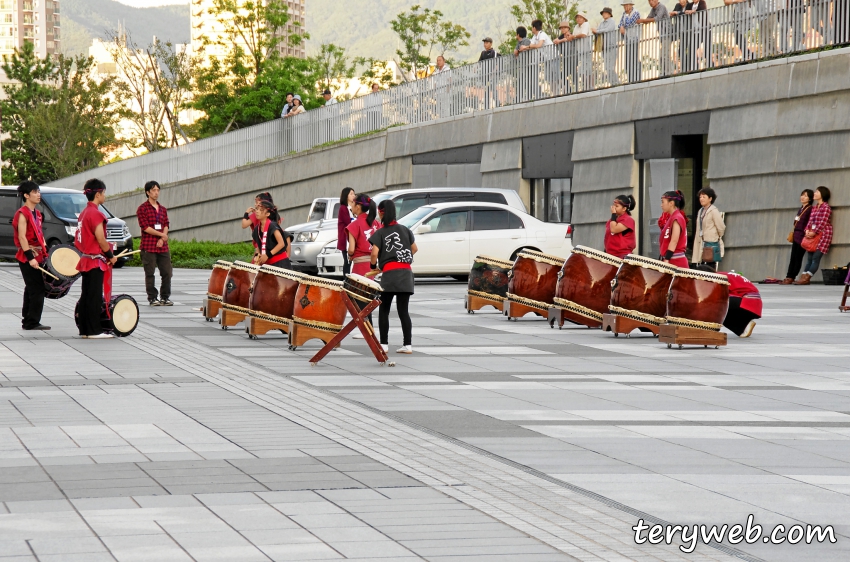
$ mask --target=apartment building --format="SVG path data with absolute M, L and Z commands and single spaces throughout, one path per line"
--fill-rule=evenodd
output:
M 60 3 L 56 0 L 0 0 L 0 55 L 10 55 L 26 41 L 30 41 L 34 44 L 36 52 L 41 58 L 61 52 L 60 17 Z
M 223 58 L 229 50 L 214 44 L 224 36 L 225 32 L 224 27 L 214 16 L 209 13 L 214 4 L 213 0 L 191 0 L 191 38 L 192 50 L 197 53 L 203 52 L 206 59 L 212 56 Z M 306 24 L 305 0 L 286 0 L 286 4 L 292 20 L 287 28 L 286 33 L 304 32 Z M 305 44 L 294 47 L 286 45 L 280 45 L 279 50 L 283 56 L 292 56 L 302 58 L 306 57 Z M 202 49 L 205 37 L 211 44 Z M 296 22 L 301 26 L 296 26 Z

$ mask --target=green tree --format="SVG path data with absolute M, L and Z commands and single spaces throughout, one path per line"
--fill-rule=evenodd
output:
M 280 49 L 286 45 L 297 45 L 310 36 L 301 32 L 297 22 L 291 20 L 286 3 L 281 0 L 215 0 L 209 13 L 216 18 L 224 32 L 222 39 L 215 41 L 207 38 L 206 45 L 219 45 L 227 54 L 223 57 L 210 56 L 208 65 L 198 66 L 194 76 L 195 96 L 191 106 L 205 113 L 189 130 L 190 135 L 201 138 L 264 122 L 278 117 L 284 102 L 285 94 L 290 91 L 300 93 L 307 108 L 319 106 L 316 85 L 318 81 L 314 67 L 309 60 L 281 56 Z
M 30 133 L 25 126 L 24 119 L 25 114 L 42 104 L 48 102 L 51 96 L 51 88 L 45 84 L 53 77 L 56 68 L 52 59 L 41 59 L 36 55 L 33 43 L 24 41 L 24 45 L 10 56 L 5 56 L 2 68 L 10 83 L 3 85 L 5 99 L 0 100 L 0 128 L 9 136 L 2 140 L 2 158 L 10 164 L 2 169 L 2 179 L 4 184 L 14 184 L 32 178 L 37 181 L 44 181 L 53 175 L 50 164 L 33 149 Z
M 506 31 L 506 39 L 500 46 L 500 51 L 505 55 L 512 53 L 516 46 L 516 35 L 515 28 L 521 25 L 526 27 L 531 35 L 531 22 L 536 19 L 543 21 L 543 29 L 550 37 L 555 38 L 559 35 L 559 25 L 561 21 L 570 21 L 571 28 L 575 23 L 575 17 L 578 12 L 578 3 L 561 0 L 520 0 L 510 7 L 510 13 L 516 23 L 515 27 Z
M 398 36 L 402 46 L 396 51 L 399 67 L 416 78 L 429 68 L 432 55 L 446 57 L 446 53 L 469 44 L 468 40 L 471 36 L 464 27 L 444 20 L 444 14 L 438 10 L 424 9 L 419 5 L 413 5 L 408 12 L 401 12 L 390 23 L 393 30 Z M 457 62 L 447 58 L 449 65 Z
M 348 81 L 353 78 L 357 70 L 358 62 L 350 60 L 345 52 L 345 48 L 337 46 L 331 43 L 326 44 L 323 42 L 318 53 L 309 59 L 314 67 L 319 79 L 319 90 L 331 89 L 334 84 L 338 87 L 345 87 Z
M 120 116 L 114 94 L 116 78 L 110 77 L 98 82 L 92 78 L 91 70 L 94 62 L 90 57 L 79 56 L 71 58 L 60 55 L 57 59 L 49 100 L 23 113 L 23 121 L 31 142 L 31 149 L 50 165 L 52 175 L 41 180 L 48 181 L 69 176 L 98 166 L 103 162 L 105 154 L 119 146 L 115 132 Z

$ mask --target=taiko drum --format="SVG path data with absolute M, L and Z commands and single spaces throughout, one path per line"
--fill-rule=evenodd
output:
M 513 262 L 487 256 L 477 256 L 470 272 L 468 284 L 468 294 L 490 300 L 500 302 L 507 298 L 510 276 L 510 272 L 513 267 Z
M 243 262 L 235 261 L 228 272 L 224 286 L 224 292 L 222 298 L 223 308 L 241 313 L 247 315 L 249 312 L 251 289 L 255 278 L 261 266 Z
M 564 318 L 575 323 L 595 328 L 602 325 L 603 314 L 608 312 L 611 300 L 612 282 L 624 260 L 612 255 L 582 246 L 576 246 L 560 271 L 554 302 L 556 307 L 562 310 Z
M 221 302 L 224 292 L 225 285 L 228 273 L 233 263 L 227 261 L 219 260 L 214 265 L 208 284 L 208 288 L 207 297 L 211 300 Z
M 545 312 L 553 304 L 558 280 L 558 274 L 565 262 L 564 258 L 526 250 L 518 254 L 511 270 L 508 291 L 508 299 L 523 305 Z
M 675 273 L 680 269 L 668 263 L 636 255 L 629 255 L 623 258 L 623 263 L 614 279 L 609 310 L 615 314 L 657 326 L 665 322 L 667 310 L 667 295 Z
M 301 325 L 329 332 L 339 332 L 342 328 L 346 314 L 346 309 L 343 299 L 343 282 L 319 278 L 305 275 L 301 280 L 295 298 L 293 313 L 293 322 L 297 325 Z
M 287 324 L 292 320 L 296 295 L 300 282 L 304 278 L 303 274 L 290 270 L 268 265 L 263 265 L 259 269 L 255 277 L 249 300 L 249 313 L 252 317 L 282 324 Z
M 680 269 L 674 276 L 669 290 L 667 308 L 667 322 L 671 324 L 716 331 L 720 331 L 729 307 L 729 295 L 730 285 L 726 277 L 715 273 L 692 270 Z

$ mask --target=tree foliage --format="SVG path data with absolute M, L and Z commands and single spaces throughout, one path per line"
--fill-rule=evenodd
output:
M 446 53 L 462 46 L 468 46 L 470 35 L 463 26 L 445 20 L 442 12 L 415 5 L 406 12 L 401 12 L 390 23 L 393 30 L 399 37 L 401 47 L 396 51 L 399 67 L 415 77 L 427 70 L 432 60 L 432 55 L 446 57 Z M 447 62 L 454 63 L 447 58 Z
M 344 87 L 349 80 L 353 78 L 357 70 L 358 65 L 357 61 L 353 61 L 346 55 L 345 48 L 337 46 L 332 43 L 323 43 L 320 47 L 319 52 L 310 59 L 314 67 L 319 79 L 319 89 L 323 91 L 335 85 L 338 87 Z
M 3 86 L 7 98 L 0 103 L 3 130 L 10 136 L 2 142 L 3 155 L 9 166 L 3 169 L 3 183 L 16 183 L 31 178 L 40 184 L 98 166 L 103 160 L 106 153 L 117 146 L 115 131 L 119 117 L 114 78 L 96 82 L 91 75 L 93 59 L 81 56 L 39 59 L 31 42 L 26 42 L 10 56 L 4 57 L 3 70 L 11 83 Z

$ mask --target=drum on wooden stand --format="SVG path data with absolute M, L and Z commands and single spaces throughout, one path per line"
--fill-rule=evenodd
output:
M 615 334 L 631 332 L 635 328 L 657 334 L 659 326 L 666 322 L 667 302 L 667 294 L 674 275 L 680 268 L 667 263 L 637 255 L 628 255 L 623 258 L 623 262 L 612 284 L 612 291 L 609 309 L 617 325 L 612 326 L 607 319 L 603 319 L 603 330 L 611 329 Z
M 373 280 L 363 276 L 355 274 L 348 274 L 343 282 L 343 290 L 353 298 L 362 303 L 368 304 L 375 300 L 380 298 L 380 296 L 383 291 L 381 285 Z
M 227 274 L 222 299 L 222 310 L 220 322 L 224 330 L 238 323 L 248 317 L 252 285 L 260 266 L 244 262 L 236 261 L 232 265 Z
M 680 268 L 674 276 L 669 290 L 667 306 L 666 320 L 668 324 L 713 331 L 720 331 L 729 307 L 730 283 L 724 275 L 708 272 Z
M 103 332 L 112 334 L 118 337 L 125 337 L 131 335 L 137 327 L 139 320 L 139 309 L 137 304 L 131 295 L 121 294 L 112 296 L 108 305 L 104 299 L 100 320 L 101 327 Z M 78 302 L 75 311 L 75 322 L 78 328 L 80 328 L 80 303 Z
M 81 257 L 80 252 L 72 245 L 57 245 L 50 249 L 48 256 L 42 267 L 57 278 L 42 273 L 45 287 L 45 297 L 51 299 L 58 299 L 67 295 L 75 281 L 80 277 L 81 273 L 76 269 Z
M 219 260 L 214 265 L 209 279 L 207 295 L 204 301 L 203 312 L 207 321 L 212 321 L 218 314 L 221 308 L 227 274 L 232 266 L 231 262 Z
M 342 297 L 344 288 L 343 282 L 305 275 L 301 280 L 295 298 L 292 325 L 289 334 L 290 349 L 294 349 L 315 338 L 327 343 L 342 329 L 347 310 Z
M 550 325 L 554 326 L 556 319 L 562 327 L 565 320 L 593 328 L 602 327 L 603 316 L 608 310 L 611 300 L 612 287 L 611 283 L 623 262 L 623 260 L 612 255 L 582 246 L 576 246 L 560 271 L 554 302 L 554 314 L 549 317 Z
M 492 306 L 500 311 L 504 311 L 504 302 L 507 297 L 508 288 L 510 279 L 509 274 L 513 266 L 513 262 L 487 256 L 476 257 L 469 275 L 468 288 L 466 300 L 466 308 L 469 314 L 486 306 Z
M 272 330 L 280 330 L 288 335 L 292 318 L 295 298 L 300 281 L 305 275 L 294 271 L 267 265 L 262 265 L 257 273 L 252 287 L 249 303 L 249 318 L 247 332 L 252 339 L 259 335 L 263 335 Z
M 548 314 L 549 307 L 553 305 L 558 279 L 558 274 L 566 260 L 560 257 L 549 255 L 534 251 L 524 250 L 518 254 L 511 270 L 507 296 L 508 300 L 506 314 L 509 318 L 519 318 L 531 312 L 546 318 Z

